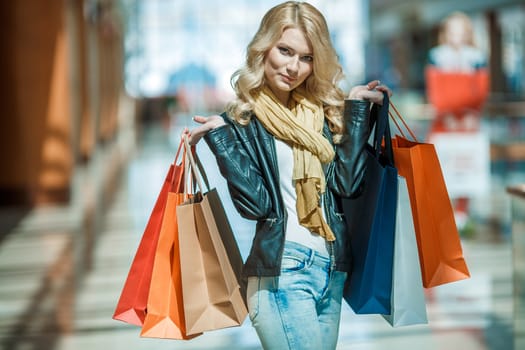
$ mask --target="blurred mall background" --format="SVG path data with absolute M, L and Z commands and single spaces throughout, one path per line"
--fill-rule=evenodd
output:
M 0 350 L 154 349 L 259 349 L 257 338 L 248 321 L 241 327 L 211 332 L 188 342 L 139 338 L 139 328 L 110 319 L 156 196 L 175 151 L 182 128 L 192 126 L 191 115 L 217 113 L 232 96 L 229 77 L 242 64 L 246 46 L 264 13 L 280 1 L 260 0 L 19 0 L 0 2 L 0 19 L 4 29 L 0 40 L 1 100 L 3 111 L 0 124 Z M 429 126 L 435 116 L 426 96 L 424 70 L 430 48 L 437 44 L 439 22 L 452 11 L 464 11 L 472 20 L 476 43 L 488 57 L 490 92 L 481 114 L 481 131 L 489 147 L 471 151 L 486 155 L 488 167 L 478 175 L 489 179 L 483 188 L 471 195 L 468 225 L 460 230 L 465 254 L 472 278 L 426 291 L 429 324 L 392 329 L 381 317 L 355 315 L 347 305 L 343 310 L 339 349 L 491 349 L 496 350 L 525 349 L 525 56 L 525 3 L 521 0 L 311 0 L 326 17 L 346 75 L 342 88 L 379 79 L 394 89 L 393 100 L 422 141 L 428 137 Z M 250 243 L 252 224 L 241 219 L 232 208 L 212 157 L 203 143 L 197 148 L 213 185 L 219 188 L 244 255 Z M 472 146 L 459 142 L 458 150 Z

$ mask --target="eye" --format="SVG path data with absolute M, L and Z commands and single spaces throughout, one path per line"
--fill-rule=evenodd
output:
M 289 48 L 281 46 L 279 46 L 278 49 L 283 55 L 291 55 L 291 52 Z
M 307 62 L 313 62 L 313 56 L 311 55 L 304 55 L 306 56 L 302 56 L 301 59 L 302 61 Z

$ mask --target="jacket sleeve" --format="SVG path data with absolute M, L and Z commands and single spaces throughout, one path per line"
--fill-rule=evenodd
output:
M 353 197 L 358 196 L 361 190 L 362 181 L 365 175 L 366 152 L 365 147 L 368 141 L 370 134 L 370 102 L 359 100 L 345 100 L 344 109 L 344 113 L 345 133 L 340 144 L 335 145 L 336 155 L 332 164 L 329 168 L 330 173 L 328 184 L 335 193 L 342 197 Z
M 205 139 L 210 149 L 215 155 L 220 172 L 227 182 L 229 191 L 233 202 L 240 215 L 247 219 L 256 220 L 267 217 L 271 209 L 271 201 L 270 196 L 261 173 L 256 165 L 254 158 L 250 156 L 242 141 L 231 122 L 227 120 L 227 124 L 218 128 L 211 130 L 206 134 Z

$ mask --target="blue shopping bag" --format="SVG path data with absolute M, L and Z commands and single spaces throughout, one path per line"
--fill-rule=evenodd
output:
M 392 274 L 398 186 L 398 174 L 394 164 L 388 115 L 388 97 L 385 93 L 385 98 L 382 106 L 374 105 L 371 112 L 371 122 L 375 124 L 373 142 L 366 145 L 367 159 L 361 194 L 355 198 L 343 198 L 343 208 L 350 238 L 353 263 L 352 271 L 345 285 L 344 298 L 356 314 L 379 314 L 388 315 L 391 311 Z

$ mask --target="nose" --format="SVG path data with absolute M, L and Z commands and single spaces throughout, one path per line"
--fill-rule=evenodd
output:
M 290 76 L 294 76 L 297 75 L 299 68 L 299 58 L 296 56 L 292 56 L 294 57 L 290 57 L 290 59 L 287 64 L 286 68 L 288 73 Z

